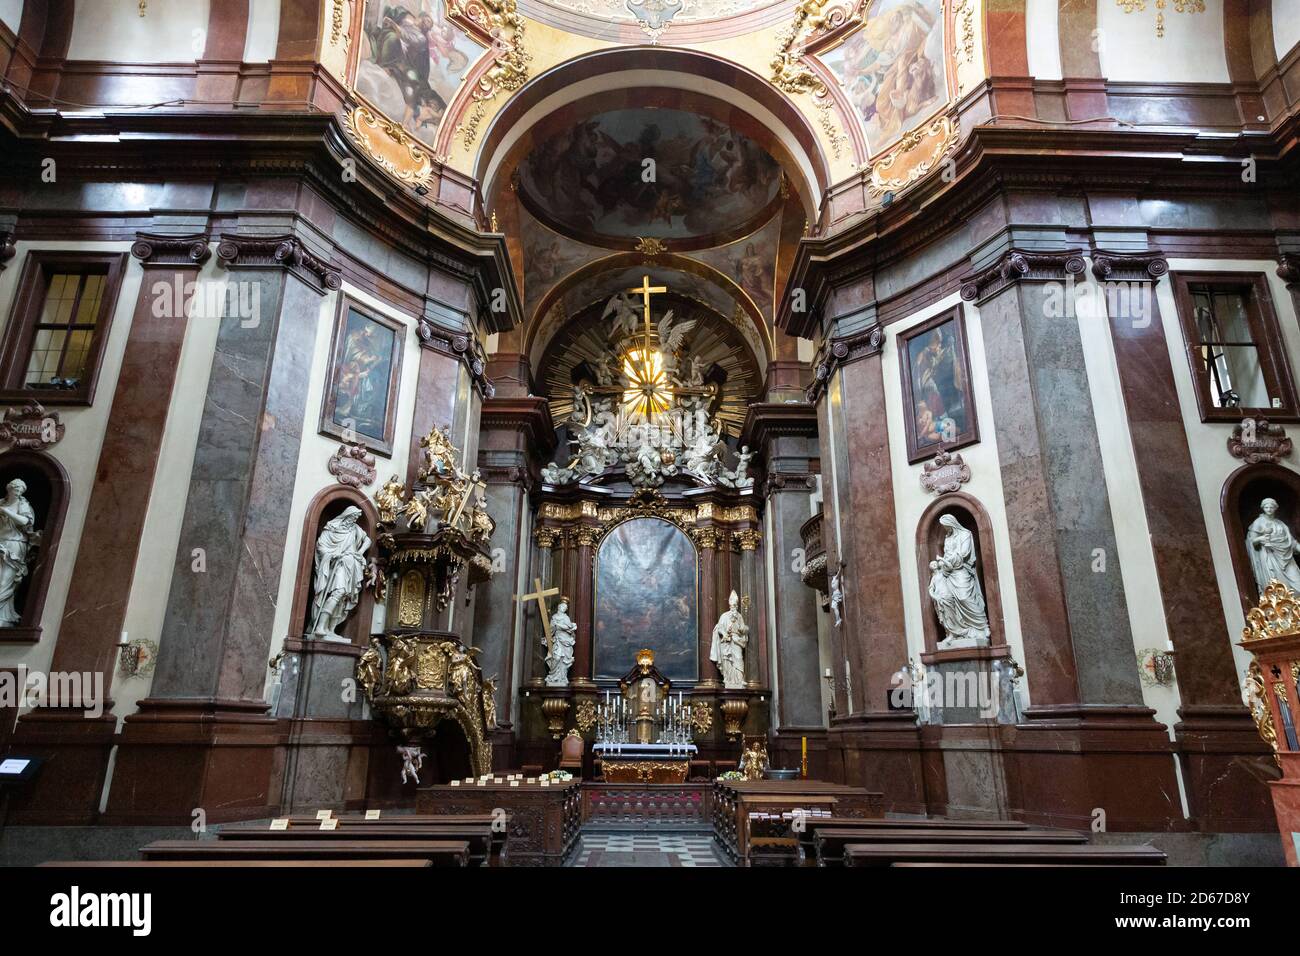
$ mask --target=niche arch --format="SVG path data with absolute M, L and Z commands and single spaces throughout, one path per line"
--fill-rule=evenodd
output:
M 293 640 L 304 639 L 310 623 L 308 619 L 311 609 L 316 539 L 327 522 L 338 516 L 348 505 L 355 505 L 362 510 L 361 526 L 372 542 L 367 554 L 368 560 L 375 557 L 375 542 L 378 513 L 374 506 L 362 492 L 350 486 L 339 483 L 326 487 L 316 494 L 310 502 L 304 519 L 288 639 Z M 373 590 L 364 585 L 357 604 L 339 632 L 354 645 L 364 645 L 369 638 L 374 606 Z
M 1006 639 L 992 526 L 986 510 L 976 498 L 963 492 L 950 492 L 934 500 L 925 510 L 918 521 L 916 533 L 916 555 L 926 656 L 938 654 L 957 657 L 989 657 L 992 649 L 1005 648 Z M 986 648 L 958 648 L 940 651 L 938 644 L 944 634 L 929 597 L 930 561 L 941 552 L 946 531 L 938 521 L 946 514 L 954 515 L 962 527 L 974 534 L 977 573 L 984 596 L 990 625 L 990 646 Z
M 1259 595 L 1245 541 L 1246 531 L 1259 513 L 1259 503 L 1264 497 L 1274 498 L 1279 503 L 1278 517 L 1297 535 L 1300 528 L 1300 474 L 1281 465 L 1268 463 L 1244 465 L 1232 473 L 1225 482 L 1220 497 L 1220 507 L 1243 613 L 1258 603 Z
M 11 479 L 20 478 L 27 486 L 26 496 L 36 515 L 36 529 L 42 536 L 34 554 L 29 551 L 28 573 L 17 589 L 15 605 L 21 615 L 18 624 L 0 629 L 0 643 L 36 643 L 41 637 L 41 619 L 58 551 L 71 488 L 67 473 L 61 463 L 44 452 L 24 449 L 14 449 L 0 455 L 0 497 Z

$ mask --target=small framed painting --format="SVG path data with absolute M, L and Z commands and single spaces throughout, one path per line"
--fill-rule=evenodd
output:
M 333 334 L 330 363 L 321 416 L 320 433 L 363 446 L 380 455 L 391 457 L 405 328 L 400 322 L 370 312 L 346 297 L 341 298 Z
M 942 449 L 953 450 L 979 441 L 971 382 L 970 365 L 962 312 L 959 306 L 897 336 L 903 392 L 904 424 L 909 464 L 931 457 Z

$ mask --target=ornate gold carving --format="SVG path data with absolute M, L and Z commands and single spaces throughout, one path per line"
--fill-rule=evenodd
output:
M 446 682 L 448 670 L 448 658 L 440 646 L 427 644 L 421 646 L 417 660 L 417 684 L 422 687 L 438 687 Z
M 415 644 L 413 640 L 394 638 L 391 642 L 385 680 L 388 690 L 393 693 L 404 694 L 408 692 L 416 679 L 416 665 Z
M 757 549 L 761 541 L 762 536 L 760 531 L 751 529 L 748 529 L 732 533 L 734 537 L 738 542 L 742 551 L 753 551 Z
M 522 87 L 528 76 L 528 64 L 532 57 L 524 49 L 525 20 L 517 11 L 515 0 L 450 0 L 450 15 L 463 17 L 493 38 L 493 65 L 480 77 L 471 93 L 473 105 L 468 116 L 455 130 L 467 149 L 474 144 L 487 106 L 501 91 L 512 92 Z
M 381 682 L 383 666 L 378 644 L 372 639 L 369 646 L 358 659 L 357 670 L 357 682 L 367 697 L 372 696 L 375 687 Z
M 401 578 L 399 594 L 398 623 L 399 627 L 419 627 L 423 619 L 423 606 L 425 594 L 424 577 L 420 572 L 411 569 Z
M 833 101 L 827 85 L 809 67 L 804 58 L 807 45 L 813 40 L 844 27 L 860 22 L 869 0 L 845 0 L 837 3 L 830 0 L 799 0 L 791 25 L 777 36 L 778 50 L 771 63 L 772 75 L 771 80 L 779 89 L 791 95 L 809 93 L 817 110 L 818 120 L 831 143 L 835 158 L 840 158 L 849 139 L 836 125 L 830 113 Z
M 535 530 L 534 535 L 539 547 L 545 549 L 549 549 L 553 547 L 559 533 L 556 529 L 540 527 Z
M 954 49 L 954 61 L 958 68 L 955 72 L 957 76 L 957 92 L 959 96 L 965 92 L 960 67 L 972 65 L 975 61 L 975 0 L 957 0 L 953 8 L 953 16 L 957 31 L 957 37 Z
M 575 706 L 575 723 L 578 730 L 581 734 L 588 734 L 597 722 L 597 709 L 595 701 L 588 699 L 583 699 Z
M 580 547 L 594 547 L 600 537 L 600 533 L 599 529 L 587 527 L 580 527 L 575 530 L 575 534 L 577 543 Z
M 691 702 L 691 721 L 696 737 L 703 737 L 708 734 L 713 724 L 712 707 L 706 702 Z
M 1245 642 L 1300 633 L 1300 602 L 1292 591 L 1279 581 L 1273 579 L 1265 588 L 1258 605 L 1246 614 L 1246 625 L 1241 636 Z
M 346 12 L 347 0 L 332 0 L 331 9 L 331 23 L 330 44 L 336 46 L 342 44 L 346 50 L 350 38 L 346 34 L 347 24 L 347 17 Z
M 657 238 L 653 237 L 639 237 L 635 249 L 636 252 L 649 259 L 665 254 L 668 250 L 664 242 Z
M 1202 13 L 1206 11 L 1204 0 L 1172 0 L 1176 13 Z M 1163 38 L 1166 24 L 1165 17 L 1165 11 L 1168 7 L 1169 0 L 1155 0 L 1156 16 L 1156 34 L 1158 38 Z M 1117 4 L 1125 14 L 1146 11 L 1146 0 L 1117 0 Z
M 390 524 L 396 521 L 398 514 L 402 512 L 406 492 L 403 484 L 395 474 L 388 481 L 374 496 L 379 512 L 380 522 Z
M 726 699 L 720 702 L 720 707 L 724 720 L 725 733 L 730 737 L 734 738 L 740 736 L 745 718 L 748 712 L 748 700 L 743 697 Z
M 940 115 L 929 123 L 906 134 L 887 155 L 872 165 L 868 190 L 873 197 L 900 190 L 916 182 L 933 169 L 945 155 L 957 145 L 958 128 L 947 115 Z M 912 155 L 919 151 L 921 155 Z
M 714 550 L 718 550 L 720 545 L 720 539 L 722 535 L 717 528 L 711 527 L 707 527 L 696 530 L 694 537 L 696 542 L 699 547 Z
M 703 502 L 696 507 L 696 522 L 711 519 L 713 515 L 714 507 L 711 502 Z
M 410 186 L 427 186 L 433 175 L 433 160 L 431 154 L 418 143 L 401 125 L 374 111 L 367 104 L 357 106 L 343 117 L 343 124 L 348 133 L 373 161 L 393 177 Z
M 669 761 L 630 761 L 602 760 L 601 766 L 605 779 L 608 783 L 685 783 L 690 765 L 687 760 Z
M 569 708 L 569 701 L 563 697 L 544 697 L 541 705 L 542 711 L 547 723 L 547 727 L 554 739 L 559 739 L 563 732 L 564 716 Z

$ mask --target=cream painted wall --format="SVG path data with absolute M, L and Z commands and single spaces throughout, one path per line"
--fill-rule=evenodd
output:
M 277 44 L 280 12 L 280 0 L 251 0 L 248 27 L 244 57 L 245 62 L 267 62 L 274 57 Z
M 0 21 L 16 34 L 18 31 L 24 6 L 24 0 L 0 0 Z
M 1230 555 L 1227 536 L 1219 505 L 1221 491 L 1229 475 L 1245 464 L 1228 453 L 1226 443 L 1232 429 L 1231 424 L 1208 424 L 1201 421 L 1171 283 L 1162 281 L 1158 290 L 1158 300 L 1192 457 L 1194 471 L 1210 542 L 1210 548 L 1227 625 L 1224 640 L 1232 644 L 1239 677 L 1244 676 L 1251 656 L 1236 646 L 1245 623 Z M 1170 272 L 1191 271 L 1264 273 L 1267 277 L 1275 311 L 1292 368 L 1300 368 L 1300 330 L 1292 298 L 1284 283 L 1276 274 L 1277 263 L 1270 260 L 1248 261 L 1236 260 L 1170 259 Z M 1295 459 L 1282 459 L 1281 466 L 1300 472 Z
M 1062 80 L 1058 25 L 1059 0 L 1026 0 L 1025 15 L 1029 75 L 1039 79 Z
M 1300 40 L 1300 0 L 1272 0 L 1272 17 L 1275 51 L 1280 62 Z
M 209 0 L 191 0 L 149 3 L 145 16 L 140 16 L 137 0 L 76 0 L 73 25 L 68 55 L 70 60 L 103 60 L 129 62 L 191 62 L 201 55 L 205 46 L 210 4 Z
M 42 635 L 37 645 L 0 645 L 0 667 L 26 666 L 30 671 L 45 671 L 51 663 L 87 511 L 88 493 L 96 469 L 144 269 L 136 260 L 128 258 L 98 378 L 95 403 L 90 407 L 57 408 L 66 429 L 63 439 L 47 450 L 67 470 L 71 491 L 41 621 Z M 130 243 L 80 242 L 19 242 L 10 267 L 0 274 L 0 313 L 8 323 L 26 252 L 53 248 L 62 251 L 128 252 Z M 38 528 L 43 527 L 43 516 L 38 514 Z
M 898 334 L 962 303 L 956 292 L 903 321 L 886 326 L 882 358 L 883 379 L 891 457 L 905 623 L 909 658 L 918 663 L 924 648 L 923 614 L 928 613 L 927 581 L 920 581 L 917 568 L 916 531 L 921 515 L 937 497 L 920 487 L 923 464 L 907 465 Z M 964 313 L 980 442 L 959 450 L 973 475 L 961 490 L 979 500 L 987 512 L 993 532 L 1006 641 L 1015 660 L 1024 664 L 1024 642 L 1018 610 L 1017 589 L 1010 545 L 979 310 L 967 304 Z M 1032 694 L 1033 673 L 1028 673 L 1021 683 L 1022 690 Z
M 308 505 L 318 492 L 338 482 L 327 470 L 327 461 L 340 447 L 339 439 L 318 434 L 319 419 L 330 355 L 333 327 L 340 295 L 345 294 L 382 315 L 401 321 L 406 328 L 392 457 L 376 456 L 376 483 L 363 491 L 369 496 L 394 474 L 404 478 L 415 405 L 415 397 L 420 361 L 420 349 L 415 317 L 407 315 L 362 290 L 345 283 L 341 292 L 321 297 L 320 319 L 312 362 L 312 371 L 302 428 L 303 436 L 294 485 L 289 503 L 289 529 L 283 558 L 270 651 L 271 657 L 279 653 L 289 632 L 297 568 L 301 550 L 302 529 Z M 268 694 L 271 677 L 268 670 Z
M 1099 55 L 1103 76 L 1114 81 L 1200 82 L 1227 83 L 1229 79 L 1224 43 L 1223 0 L 1205 0 L 1206 10 L 1202 13 L 1177 13 L 1172 3 L 1165 11 L 1166 30 L 1163 39 L 1156 36 L 1154 4 L 1147 4 L 1145 9 L 1126 14 L 1117 3 L 1098 0 Z

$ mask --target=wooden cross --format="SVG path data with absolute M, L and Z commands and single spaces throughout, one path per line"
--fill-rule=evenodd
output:
M 449 522 L 450 527 L 456 528 L 465 510 L 471 499 L 473 492 L 478 488 L 482 493 L 486 493 L 487 486 L 483 481 L 475 482 L 466 480 L 463 493 L 456 509 L 454 516 L 452 516 Z
M 534 578 L 534 584 L 535 592 L 516 596 L 515 600 L 527 601 L 536 600 L 538 604 L 543 627 L 546 646 L 549 654 L 551 649 L 552 639 L 551 621 L 546 601 L 547 597 L 560 594 L 558 587 L 543 589 L 540 578 Z

